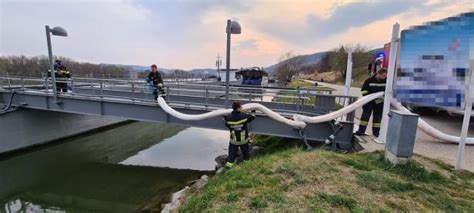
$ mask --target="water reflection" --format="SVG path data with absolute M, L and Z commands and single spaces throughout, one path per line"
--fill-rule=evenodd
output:
M 183 187 L 189 181 L 196 179 L 206 172 L 197 170 L 211 169 L 214 165 L 213 158 L 225 151 L 225 132 L 191 128 L 186 129 L 176 126 L 137 122 L 106 131 L 73 139 L 40 149 L 7 157 L 0 160 L 0 212 L 34 212 L 38 211 L 59 212 L 131 212 L 157 206 L 166 200 L 171 193 Z M 173 168 L 161 168 L 156 166 L 169 167 Z
M 136 155 L 135 155 L 120 163 L 126 165 L 142 165 L 189 169 L 208 170 L 214 169 L 215 163 L 215 157 L 224 153 L 228 145 L 229 136 L 226 131 L 195 128 L 189 128 L 180 132 L 176 135 L 170 138 L 164 140 L 160 143 L 140 152 Z

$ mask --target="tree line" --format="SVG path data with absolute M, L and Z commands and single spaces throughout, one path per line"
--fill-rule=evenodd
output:
M 0 75 L 5 76 L 5 75 L 14 76 L 37 77 L 42 77 L 46 75 L 50 67 L 48 57 L 44 56 L 39 56 L 29 57 L 21 55 L 22 56 L 0 56 Z M 72 75 L 76 77 L 110 78 L 130 78 L 130 67 L 118 65 L 100 64 L 96 64 L 84 62 L 78 62 L 72 59 L 63 57 L 58 57 L 57 59 L 61 60 L 63 65 L 67 67 L 67 69 L 71 71 Z
M 325 53 L 319 61 L 314 63 L 304 63 L 303 56 L 298 56 L 291 52 L 286 53 L 281 56 L 279 60 L 279 63 L 274 74 L 277 79 L 281 82 L 290 82 L 294 77 L 300 73 L 304 73 L 307 74 L 334 71 L 338 80 L 344 80 L 346 75 L 347 61 L 347 55 L 349 51 L 352 51 L 353 70 L 354 73 L 361 73 L 366 71 L 368 65 L 373 59 L 373 53 L 365 46 L 359 44 L 355 45 L 340 45 L 339 47 Z

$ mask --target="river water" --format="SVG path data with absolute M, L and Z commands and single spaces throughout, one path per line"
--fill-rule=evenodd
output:
M 100 132 L 73 138 L 32 150 L 0 158 L 0 212 L 131 212 L 157 208 L 169 198 L 170 194 L 182 188 L 191 181 L 196 179 L 214 169 L 216 156 L 226 153 L 229 134 L 225 131 L 196 128 L 184 128 L 176 125 L 135 122 L 110 129 Z

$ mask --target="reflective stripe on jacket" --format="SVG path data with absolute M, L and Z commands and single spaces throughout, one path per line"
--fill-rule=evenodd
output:
M 249 142 L 248 127 L 248 123 L 254 120 L 255 119 L 255 115 L 254 113 L 250 114 L 243 113 L 235 111 L 234 111 L 229 115 L 224 117 L 226 126 L 229 128 L 230 132 L 230 143 L 234 144 L 235 145 L 241 145 L 246 143 Z
M 387 80 L 379 80 L 374 76 L 375 77 L 368 78 L 364 83 L 361 89 L 361 92 L 363 96 L 370 94 L 376 93 L 378 92 L 385 91 L 386 81 Z M 383 102 L 383 98 L 379 99 L 381 100 L 376 100 L 376 102 L 377 104 Z

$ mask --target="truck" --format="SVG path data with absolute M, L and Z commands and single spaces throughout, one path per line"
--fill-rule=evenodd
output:
M 474 12 L 469 12 L 452 17 L 418 26 L 415 26 L 401 32 L 398 57 L 394 59 L 396 62 L 396 70 L 393 87 L 394 97 L 404 105 L 411 109 L 423 107 L 433 109 L 437 111 L 446 111 L 451 114 L 461 113 L 464 108 L 465 102 L 465 91 L 469 84 L 474 56 Z M 390 45 L 384 47 L 385 58 L 383 64 L 388 66 L 388 61 L 393 59 L 388 56 Z

